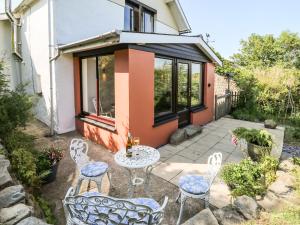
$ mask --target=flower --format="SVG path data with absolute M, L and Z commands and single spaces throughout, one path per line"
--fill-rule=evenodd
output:
M 233 145 L 237 146 L 238 142 L 238 140 L 236 136 L 234 135 L 232 135 L 231 142 Z

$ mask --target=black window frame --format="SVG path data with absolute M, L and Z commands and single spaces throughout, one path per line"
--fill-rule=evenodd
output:
M 136 0 L 126 0 L 125 3 L 125 5 L 127 5 L 131 7 L 131 8 L 135 8 L 139 11 L 138 22 L 139 26 L 137 31 L 134 30 L 134 26 L 133 25 L 133 30 L 125 30 L 129 32 L 134 32 L 151 33 L 155 33 L 155 15 L 157 14 L 157 10 L 154 9 Z M 144 29 L 144 14 L 145 12 L 151 15 L 152 17 L 152 31 L 150 32 L 145 32 Z M 124 30 L 125 28 L 125 14 L 124 16 Z M 134 24 L 134 21 L 130 21 L 130 24 Z M 125 13 L 125 8 L 124 11 Z M 131 25 L 130 27 L 132 27 Z
M 112 55 L 115 57 L 115 56 L 114 52 L 106 52 L 108 53 L 96 54 L 85 56 L 83 56 L 79 57 L 79 61 L 80 81 L 80 113 L 79 117 L 85 117 L 90 116 L 93 118 L 89 118 L 93 120 L 102 122 L 110 125 L 114 125 L 116 118 L 114 117 L 105 117 L 99 114 L 99 108 L 100 110 L 99 103 L 99 95 L 100 91 L 99 80 L 99 72 L 98 63 L 99 57 L 107 56 Z M 89 58 L 96 58 L 96 78 L 97 82 L 96 85 L 97 107 L 96 114 L 90 113 L 83 110 L 83 97 L 82 74 L 82 61 L 83 59 L 87 59 Z M 114 71 L 114 75 L 115 77 L 115 73 Z
M 189 81 L 188 79 L 190 89 L 191 89 L 191 84 L 192 68 L 192 64 L 201 64 L 202 80 L 201 92 L 202 95 L 201 104 L 193 106 L 191 104 L 191 96 L 189 96 L 188 103 L 189 101 L 189 112 L 197 112 L 202 110 L 206 108 L 204 100 L 204 96 L 205 90 L 204 92 L 205 84 L 205 71 L 206 63 L 207 62 L 184 59 L 172 57 L 165 55 L 159 54 L 155 54 L 155 58 L 160 58 L 165 59 L 172 60 L 172 111 L 171 113 L 160 116 L 155 116 L 155 108 L 153 108 L 154 116 L 154 127 L 158 126 L 165 123 L 169 122 L 178 118 L 177 103 L 177 98 L 178 92 L 177 94 L 178 78 L 178 72 L 177 63 L 186 63 L 188 64 L 189 76 Z M 189 90 L 190 94 L 188 94 L 191 95 L 191 91 L 192 90 Z M 155 92 L 155 88 L 154 86 L 154 90 Z

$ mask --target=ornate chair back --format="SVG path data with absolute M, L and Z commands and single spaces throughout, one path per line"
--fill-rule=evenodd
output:
M 81 139 L 72 139 L 70 146 L 70 153 L 71 157 L 75 162 L 80 169 L 82 167 L 89 162 L 89 158 L 87 154 L 88 152 L 88 144 L 84 141 Z
M 163 219 L 164 214 L 164 210 L 166 203 L 167 199 L 164 204 L 159 210 L 155 211 L 148 207 L 149 206 L 135 204 L 128 199 L 128 200 L 114 198 L 107 196 L 102 195 L 99 193 L 89 193 L 89 195 L 79 195 L 73 196 L 74 192 L 72 188 L 70 188 L 64 200 L 64 205 L 68 222 L 68 224 L 86 224 L 109 225 L 125 225 L 127 224 L 132 225 L 136 224 L 145 225 L 156 225 L 160 224 Z
M 215 153 L 209 156 L 208 161 L 208 178 L 211 186 L 220 169 L 222 164 L 222 153 L 218 152 L 219 153 Z

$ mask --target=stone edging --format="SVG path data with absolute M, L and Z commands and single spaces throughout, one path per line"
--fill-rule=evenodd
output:
M 26 194 L 22 185 L 15 184 L 9 172 L 10 162 L 5 156 L 0 154 L 0 224 L 9 225 L 49 225 L 41 220 L 37 218 L 32 216 L 34 213 L 33 207 L 25 204 L 25 196 Z M 0 149 L 5 150 L 3 146 L 0 143 Z

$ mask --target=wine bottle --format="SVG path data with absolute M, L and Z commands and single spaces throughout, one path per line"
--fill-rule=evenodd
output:
M 132 137 L 130 133 L 130 131 L 128 134 L 126 146 L 126 157 L 132 157 L 132 151 L 131 149 L 133 144 L 132 141 Z

